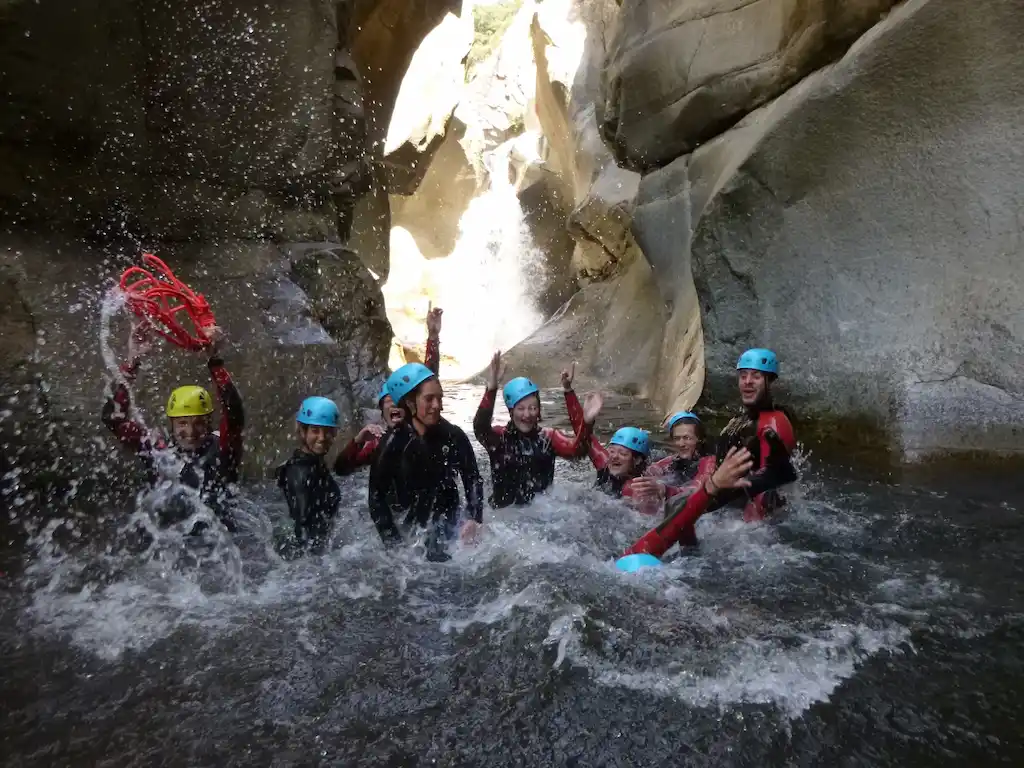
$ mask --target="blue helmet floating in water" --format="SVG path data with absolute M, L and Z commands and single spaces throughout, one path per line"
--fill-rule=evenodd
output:
M 528 396 L 539 393 L 539 387 L 532 381 L 525 377 L 517 377 L 508 382 L 503 389 L 503 396 L 506 407 L 510 410 L 514 408 L 516 404 Z
M 681 411 L 673 414 L 669 419 L 666 425 L 666 431 L 671 434 L 673 428 L 680 422 L 700 424 L 700 418 L 694 413 L 690 411 Z
M 638 571 L 644 568 L 657 567 L 661 567 L 662 563 L 660 559 L 650 554 L 635 554 L 622 557 L 616 563 L 616 567 L 621 571 L 631 573 Z
M 641 454 L 646 457 L 649 453 L 649 442 L 647 432 L 641 429 L 634 427 L 623 427 L 615 432 L 609 442 L 609 444 L 622 446 L 630 450 Z
M 324 397 L 314 396 L 305 399 L 301 404 L 296 417 L 297 422 L 304 425 L 337 428 L 340 416 L 339 409 L 333 401 Z
M 420 363 L 408 363 L 397 369 L 388 379 L 386 385 L 387 392 L 395 403 L 397 404 L 418 386 L 425 381 L 435 376 L 434 372 Z
M 778 376 L 778 361 L 775 353 L 770 350 L 762 348 L 755 348 L 748 350 L 741 355 L 736 366 L 736 370 L 749 369 L 755 370 Z

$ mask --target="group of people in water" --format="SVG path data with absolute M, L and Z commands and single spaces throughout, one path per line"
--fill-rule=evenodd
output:
M 539 386 L 526 377 L 512 378 L 500 389 L 511 419 L 504 425 L 493 425 L 493 412 L 504 371 L 500 352 L 491 360 L 484 393 L 473 421 L 474 435 L 488 455 L 491 472 L 490 507 L 499 508 L 529 504 L 553 485 L 557 458 L 573 461 L 589 458 L 596 472 L 596 488 L 626 500 L 656 523 L 623 554 L 662 557 L 673 545 L 696 546 L 695 523 L 702 515 L 726 506 L 742 508 L 745 521 L 762 520 L 785 503 L 778 489 L 797 478 L 790 456 L 795 448 L 794 430 L 785 412 L 774 405 L 770 388 L 779 375 L 776 355 L 768 349 L 750 349 L 741 355 L 736 367 L 742 410 L 713 442 L 697 414 L 691 411 L 674 412 L 664 423 L 674 453 L 658 461 L 650 462 L 651 444 L 647 431 L 631 426 L 620 427 L 604 445 L 592 433 L 604 403 L 600 393 L 591 393 L 582 404 L 573 389 L 575 365 L 562 372 L 561 381 L 573 434 L 543 426 Z M 290 459 L 277 470 L 277 481 L 292 517 L 296 544 L 303 551 L 323 548 L 342 498 L 335 477 L 369 466 L 368 501 L 370 516 L 386 548 L 399 545 L 422 533 L 428 561 L 446 561 L 452 540 L 474 541 L 483 522 L 484 490 L 474 451 L 466 432 L 442 418 L 443 390 L 439 380 L 441 308 L 428 312 L 425 363 L 406 363 L 388 377 L 376 399 L 382 423 L 366 425 L 338 453 L 332 465 L 327 460 L 339 431 L 340 411 L 331 399 L 316 395 L 303 400 L 296 415 L 296 447 Z M 121 443 L 141 457 L 154 482 L 168 478 L 193 489 L 229 531 L 237 529 L 228 494 L 239 476 L 245 419 L 241 398 L 219 354 L 221 334 L 216 328 L 209 331 L 208 366 L 221 412 L 218 431 L 213 431 L 214 396 L 193 384 L 175 389 L 167 401 L 170 434 L 151 433 L 133 417 L 129 389 L 148 341 L 143 327 L 135 327 L 129 345 L 129 355 L 103 409 L 103 421 Z

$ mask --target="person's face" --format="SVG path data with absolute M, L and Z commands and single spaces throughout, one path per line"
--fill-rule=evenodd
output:
M 698 443 L 697 425 L 692 423 L 679 423 L 672 428 L 671 435 L 671 441 L 679 456 L 684 459 L 692 459 L 696 454 Z
M 513 408 L 511 415 L 513 423 L 517 430 L 524 433 L 531 433 L 536 429 L 540 419 L 540 402 L 537 395 L 530 395 L 520 400 Z
M 170 419 L 173 439 L 178 446 L 187 451 L 194 451 L 198 449 L 211 430 L 209 415 L 189 416 L 174 417 Z
M 301 447 L 305 452 L 319 456 L 324 456 L 330 451 L 337 434 L 337 428 L 314 425 L 299 425 L 298 429 Z
M 435 377 L 424 382 L 417 390 L 414 401 L 416 418 L 425 426 L 434 426 L 440 422 L 442 410 L 443 389 Z
M 395 426 L 402 423 L 404 419 L 404 413 L 401 409 L 397 407 L 390 395 L 386 395 L 380 402 L 381 415 L 385 423 L 391 426 Z
M 767 380 L 763 372 L 750 369 L 741 369 L 738 374 L 738 383 L 741 400 L 744 406 L 753 406 L 761 400 L 766 392 L 767 386 Z
M 607 467 L 610 474 L 614 477 L 619 478 L 631 476 L 635 473 L 635 455 L 633 451 L 620 445 L 613 444 L 608 446 L 608 458 Z

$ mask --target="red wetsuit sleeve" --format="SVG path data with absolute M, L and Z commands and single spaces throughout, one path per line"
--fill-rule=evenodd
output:
M 120 443 L 136 453 L 150 448 L 146 427 L 130 419 L 131 397 L 125 382 L 133 381 L 137 371 L 138 359 L 121 365 L 120 370 L 125 379 L 113 382 L 111 391 L 102 409 L 101 418 L 104 424 L 116 437 Z
M 788 452 L 792 453 L 796 447 L 795 434 L 791 423 L 783 411 L 765 411 L 760 414 L 758 422 L 758 436 L 760 443 L 762 467 L 766 464 L 771 448 L 766 438 L 766 432 L 771 431 L 776 433 Z
M 583 409 L 576 394 L 573 390 L 566 390 L 564 394 L 567 410 L 570 421 L 581 447 L 580 451 L 581 455 L 585 449 L 595 468 L 599 470 L 605 467 L 607 463 L 607 452 L 598 440 L 592 434 L 592 425 L 585 425 Z
M 572 460 L 587 455 L 589 446 L 589 439 L 584 439 L 589 433 L 570 436 L 558 430 L 551 428 L 546 428 L 545 433 L 550 441 L 555 455 L 562 458 Z
M 341 475 L 349 475 L 362 467 L 370 465 L 379 442 L 378 438 L 373 437 L 367 440 L 361 445 L 356 443 L 354 439 L 348 441 L 335 460 L 334 469 L 335 473 Z
M 667 473 L 676 457 L 671 455 L 649 465 L 644 474 L 644 476 L 651 477 L 660 477 Z
M 479 405 L 473 420 L 473 431 L 477 439 L 489 454 L 495 452 L 500 447 L 500 438 L 504 431 L 503 427 L 493 427 L 492 422 L 497 390 L 486 390 Z
M 669 514 L 661 524 L 648 532 L 623 554 L 637 554 L 644 553 L 661 557 L 675 544 L 680 542 L 689 543 L 695 522 L 707 509 L 710 498 L 702 486 L 688 497 L 684 503 L 669 504 Z
M 208 365 L 221 408 L 220 433 L 219 446 L 225 473 L 229 476 L 235 475 L 240 467 L 243 450 L 243 432 L 245 425 L 245 417 L 241 397 L 221 359 L 213 356 L 209 361 Z
M 424 359 L 424 365 L 435 374 L 439 376 L 439 365 L 440 361 L 439 342 L 439 338 L 435 337 L 434 338 L 428 337 L 426 344 Z

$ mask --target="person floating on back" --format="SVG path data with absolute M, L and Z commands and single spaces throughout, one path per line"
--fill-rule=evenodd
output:
M 486 389 L 473 421 L 474 435 L 487 452 L 490 460 L 492 483 L 491 505 L 496 508 L 527 504 L 553 484 L 556 457 L 572 460 L 586 455 L 589 443 L 578 436 L 571 437 L 555 429 L 540 427 L 541 407 L 538 386 L 528 378 L 518 377 L 508 382 L 503 389 L 503 398 L 511 418 L 506 426 L 491 426 L 498 386 L 503 370 L 500 352 L 496 352 L 491 361 Z M 574 401 L 576 409 L 580 407 L 571 386 L 572 374 L 567 371 L 562 374 L 565 402 Z
M 351 440 L 340 451 L 335 462 L 335 472 L 341 475 L 350 474 L 371 463 L 385 429 L 403 422 L 406 413 L 390 398 L 385 381 L 378 394 L 377 403 L 385 428 L 373 424 L 367 425 Z M 441 330 L 443 310 L 437 307 L 429 308 L 426 319 L 427 337 L 424 365 L 436 375 L 439 375 L 440 352 L 439 347 L 439 335 Z
M 397 546 L 418 529 L 427 528 L 426 557 L 432 561 L 450 560 L 447 543 L 457 532 L 465 539 L 471 539 L 482 520 L 482 481 L 471 444 L 463 431 L 442 418 L 443 391 L 436 374 L 424 365 L 411 363 L 398 368 L 387 381 L 388 393 L 406 415 L 401 423 L 391 427 L 383 437 L 370 472 L 368 498 L 370 515 L 386 547 Z M 461 477 L 466 503 L 461 505 L 457 483 Z
M 201 501 L 210 508 L 229 531 L 235 532 L 236 524 L 229 507 L 229 485 L 238 481 L 243 449 L 244 412 L 241 398 L 218 352 L 223 333 L 215 326 L 202 330 L 211 344 L 206 348 L 207 364 L 221 409 L 219 432 L 213 432 L 214 400 L 206 389 L 196 385 L 187 385 L 176 388 L 169 396 L 165 411 L 169 420 L 170 434 L 147 432 L 146 427 L 131 416 L 133 406 L 128 385 L 135 380 L 142 357 L 149 346 L 149 331 L 145 321 L 134 327 L 131 336 L 128 361 L 120 366 L 121 378 L 113 382 L 110 394 L 102 409 L 101 419 L 122 445 L 136 453 L 145 464 L 151 482 L 155 484 L 161 480 L 176 480 L 186 486 L 199 491 Z M 160 524 L 165 526 L 180 522 L 193 512 L 186 506 L 171 504 L 160 510 Z M 167 450 L 169 461 L 157 461 L 156 453 Z M 197 525 L 191 533 L 198 533 L 205 525 Z
M 339 410 L 334 402 L 325 397 L 309 397 L 302 402 L 296 416 L 298 446 L 293 455 L 277 472 L 277 481 L 285 496 L 294 525 L 295 538 L 299 548 L 317 551 L 322 550 L 327 542 L 332 521 L 336 515 L 340 501 L 339 488 L 325 460 L 337 435 L 339 419 Z

